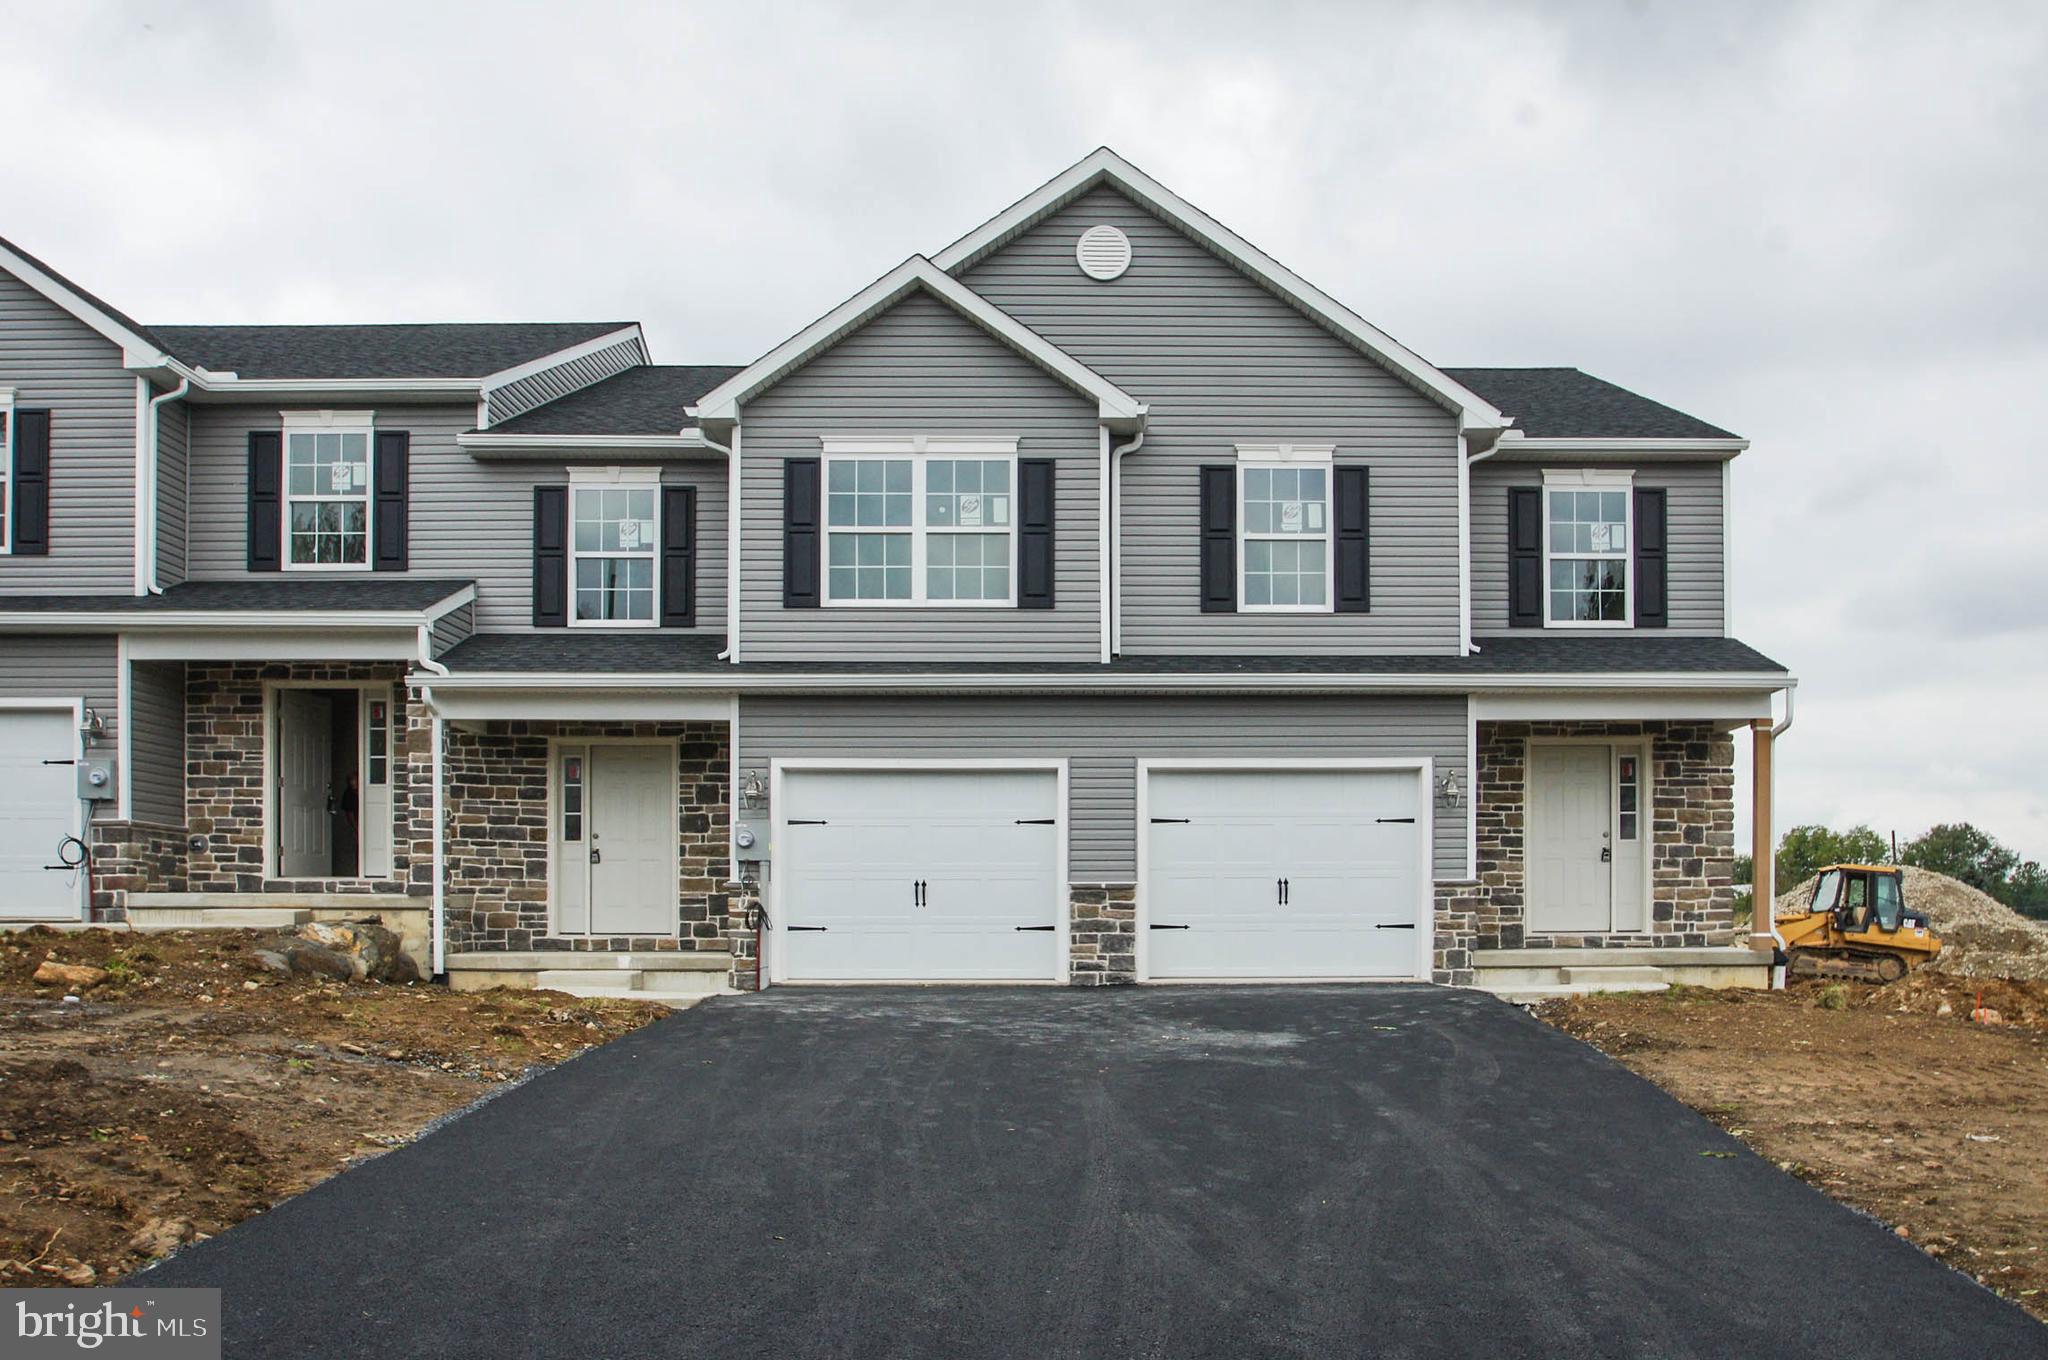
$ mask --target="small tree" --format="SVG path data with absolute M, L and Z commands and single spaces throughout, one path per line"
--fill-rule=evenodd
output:
M 1879 863 L 1885 860 L 1889 850 L 1885 838 L 1867 826 L 1859 825 L 1841 832 L 1819 825 L 1805 825 L 1792 828 L 1781 838 L 1776 856 L 1774 892 L 1781 894 L 1803 882 L 1830 863 Z
M 1944 874 L 1966 883 L 2002 901 L 2008 901 L 2012 888 L 2008 880 L 2020 863 L 2017 854 L 1969 823 L 1939 824 L 1902 848 L 1901 859 L 1907 864 Z

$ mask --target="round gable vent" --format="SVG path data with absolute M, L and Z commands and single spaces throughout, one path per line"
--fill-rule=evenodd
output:
M 1081 271 L 1095 280 L 1106 281 L 1116 279 L 1128 269 L 1133 254 L 1129 238 L 1115 226 L 1103 224 L 1091 227 L 1080 236 L 1076 248 L 1076 257 Z

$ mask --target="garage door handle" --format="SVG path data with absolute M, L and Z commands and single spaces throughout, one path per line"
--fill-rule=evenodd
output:
M 1188 924 L 1160 924 L 1154 923 L 1149 925 L 1149 929 L 1154 930 L 1187 930 L 1191 928 Z
M 819 926 L 795 925 L 784 926 L 784 930 L 791 932 L 825 932 L 830 928 Z
M 1016 819 L 1015 825 L 1044 825 L 1049 826 L 1057 824 L 1055 818 L 1040 818 L 1038 819 Z
M 1410 816 L 1408 817 L 1381 817 L 1376 819 L 1377 822 L 1383 824 L 1393 823 L 1406 824 L 1412 824 L 1416 821 L 1415 817 Z
M 1400 923 L 1398 924 L 1377 924 L 1375 929 L 1385 930 L 1389 929 L 1402 930 L 1412 930 L 1416 928 L 1415 923 Z
M 1019 932 L 1052 932 L 1057 928 L 1052 925 L 1026 925 L 1013 928 Z
M 1152 824 L 1189 824 L 1191 819 L 1187 818 L 1153 817 L 1149 819 Z

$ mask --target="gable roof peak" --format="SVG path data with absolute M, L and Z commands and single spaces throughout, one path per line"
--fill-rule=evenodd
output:
M 1512 420 L 1476 393 L 1145 173 L 1110 147 L 1102 146 L 932 256 L 932 263 L 950 275 L 958 275 L 1099 184 L 1108 183 L 1224 259 L 1460 417 L 1461 428 L 1475 431 L 1505 429 Z

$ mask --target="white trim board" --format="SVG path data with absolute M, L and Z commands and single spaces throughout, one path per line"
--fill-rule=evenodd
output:
M 1071 838 L 1071 784 L 1069 759 L 947 758 L 770 757 L 769 766 L 769 822 L 772 836 L 763 902 L 768 910 L 770 954 L 765 983 L 775 986 L 786 981 L 786 923 L 779 892 L 787 875 L 779 871 L 786 860 L 781 851 L 786 812 L 785 773 L 812 771 L 1017 771 L 1054 773 L 1056 780 L 1055 809 L 1057 836 L 1055 878 L 1056 963 L 1054 976 L 1043 982 L 1063 986 L 1071 981 L 1072 902 L 1070 858 Z M 839 982 L 830 985 L 904 985 L 904 981 Z M 949 985 L 1016 985 L 1001 979 Z
M 1097 401 L 1100 420 L 1134 425 L 1144 417 L 1145 405 L 943 272 L 922 256 L 913 256 L 702 397 L 687 411 L 701 421 L 733 422 L 739 419 L 741 405 L 920 288 L 968 319 L 1062 382 Z
M 960 273 L 1092 188 L 1106 182 L 1138 201 L 1385 366 L 1448 409 L 1459 413 L 1466 429 L 1506 427 L 1512 421 L 1484 399 L 1149 176 L 1105 146 L 1093 152 L 1022 199 L 933 255 L 932 263 L 949 274 Z
M 1404 980 L 1431 981 L 1434 961 L 1434 889 L 1436 881 L 1434 832 L 1435 760 L 1430 757 L 1289 758 L 1139 758 L 1136 762 L 1136 793 L 1135 816 L 1136 860 L 1134 965 L 1136 982 L 1152 982 L 1149 971 L 1149 778 L 1153 771 L 1248 771 L 1285 772 L 1402 770 L 1414 772 L 1418 781 L 1417 819 L 1419 904 L 1416 925 L 1416 972 Z M 1288 979 L 1292 983 L 1365 979 Z

